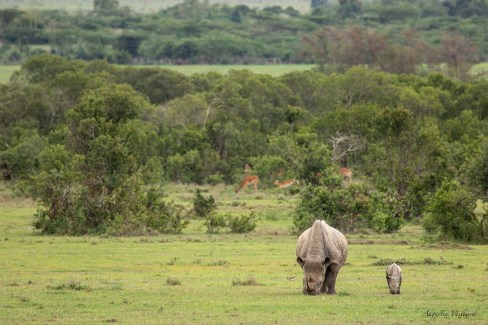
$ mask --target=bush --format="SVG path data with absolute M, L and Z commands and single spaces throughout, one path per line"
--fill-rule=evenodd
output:
M 180 233 L 188 225 L 189 221 L 185 219 L 185 211 L 183 207 L 172 204 L 165 203 L 162 199 L 163 195 L 160 191 L 151 188 L 147 193 L 146 205 L 147 211 L 147 218 L 146 222 L 147 226 L 162 233 Z
M 208 215 L 207 216 L 204 224 L 207 228 L 207 233 L 218 233 L 220 229 L 225 227 L 229 227 L 232 233 L 247 233 L 255 229 L 257 223 L 254 211 L 251 211 L 249 215 L 233 216 L 229 214 L 224 215 L 220 215 L 213 212 Z
M 216 185 L 224 182 L 222 175 L 218 174 L 212 174 L 207 177 L 207 180 L 208 184 L 212 185 Z
M 404 219 L 400 216 L 396 216 L 390 213 L 390 214 L 386 213 L 382 211 L 377 211 L 374 216 L 370 223 L 370 227 L 378 232 L 382 232 L 391 233 L 396 231 L 402 227 L 404 223 Z
M 225 216 L 216 214 L 217 213 L 212 213 L 208 215 L 207 214 L 204 224 L 207 228 L 207 233 L 212 234 L 219 233 L 220 229 L 227 226 L 227 221 Z
M 79 235 L 89 233 L 108 233 L 116 235 L 142 235 L 154 230 L 165 233 L 179 233 L 189 223 L 184 220 L 183 209 L 171 204 L 163 203 L 160 191 L 147 189 L 143 181 L 145 177 L 137 152 L 124 135 L 130 130 L 129 123 L 138 116 L 146 104 L 143 98 L 138 96 L 128 85 L 102 88 L 86 93 L 79 102 L 68 114 L 69 130 L 66 130 L 66 145 L 48 145 L 39 153 L 39 173 L 31 177 L 30 188 L 32 196 L 39 202 L 34 224 L 35 228 L 46 234 L 58 234 Z
M 354 183 L 344 187 L 339 177 L 331 173 L 332 174 L 322 176 L 316 185 L 308 185 L 302 193 L 301 200 L 298 205 L 293 219 L 294 225 L 294 230 L 297 234 L 302 232 L 311 226 L 316 219 L 323 219 L 331 226 L 345 232 L 353 232 L 368 228 L 373 229 L 379 232 L 390 232 L 398 230 L 403 223 L 403 219 L 393 213 L 393 206 L 384 194 L 370 188 L 366 184 L 360 183 Z
M 208 216 L 210 214 L 215 211 L 216 207 L 216 204 L 214 199 L 210 194 L 210 197 L 206 198 L 202 195 L 199 189 L 197 189 L 193 200 L 194 212 L 197 217 L 204 218 Z
M 481 225 L 476 218 L 472 211 L 474 210 L 476 200 L 472 192 L 463 186 L 456 180 L 446 180 L 433 196 L 425 210 L 423 221 L 423 226 L 427 233 L 435 235 L 438 239 L 447 240 L 454 240 L 469 243 L 485 242 L 487 239 L 482 232 Z
M 257 224 L 256 220 L 255 213 L 253 210 L 249 215 L 243 215 L 239 217 L 234 216 L 230 216 L 229 219 L 228 224 L 231 230 L 231 232 L 236 233 L 247 233 L 255 229 L 255 228 Z

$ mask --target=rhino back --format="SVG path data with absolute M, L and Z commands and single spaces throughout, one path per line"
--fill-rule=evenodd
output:
M 303 259 L 310 258 L 321 260 L 325 260 L 325 252 L 322 231 L 321 225 L 316 221 L 312 226 L 312 227 L 304 231 L 299 238 L 297 242 L 297 246 L 296 251 L 297 256 Z
M 311 228 L 309 228 L 303 232 L 299 237 L 297 241 L 296 248 L 296 253 L 297 257 L 304 258 L 306 258 L 308 247 L 310 232 Z
M 347 242 L 343 234 L 323 221 L 316 220 L 312 226 L 312 227 L 304 231 L 300 236 L 297 242 L 296 255 L 301 258 L 314 257 L 324 260 L 327 256 L 332 263 L 338 264 L 342 266 L 344 264 L 347 257 Z
M 388 266 L 387 271 L 387 275 L 390 276 L 401 276 L 401 271 L 402 273 L 400 266 L 395 263 L 392 263 L 392 264 Z
M 341 232 L 334 228 L 328 225 L 325 221 L 321 221 L 323 230 L 324 241 L 326 250 L 326 254 L 330 259 L 332 263 L 338 264 L 342 266 L 345 263 L 348 253 L 347 241 L 345 237 Z

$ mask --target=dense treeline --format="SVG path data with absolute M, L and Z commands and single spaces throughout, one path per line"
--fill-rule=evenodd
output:
M 260 10 L 241 5 L 232 7 L 220 4 L 210 4 L 205 1 L 189 0 L 154 14 L 145 15 L 131 12 L 129 8 L 119 6 L 117 1 L 103 0 L 94 2 L 94 11 L 72 14 L 60 10 L 42 11 L 36 10 L 26 11 L 7 9 L 0 10 L 0 60 L 4 63 L 18 62 L 31 55 L 42 52 L 54 53 L 69 58 L 93 60 L 104 59 L 114 63 L 213 63 L 314 62 L 331 65 L 333 69 L 360 64 L 377 65 L 389 72 L 410 72 L 421 63 L 441 63 L 453 64 L 457 70 L 461 64 L 475 62 L 486 57 L 488 52 L 488 43 L 486 38 L 488 22 L 488 1 L 452 0 L 446 1 L 428 0 L 382 0 L 367 2 L 347 0 L 331 5 L 312 1 L 313 10 L 308 14 L 302 14 L 292 8 L 271 7 Z
M 443 236 L 469 241 L 479 241 L 486 237 L 485 219 L 471 214 L 476 199 L 485 198 L 488 187 L 488 81 L 460 82 L 437 73 L 425 76 L 391 74 L 357 67 L 340 74 L 328 75 L 313 71 L 289 73 L 279 78 L 242 71 L 233 71 L 225 75 L 212 73 L 187 77 L 176 72 L 157 68 L 138 69 L 111 65 L 103 61 L 72 61 L 58 56 L 42 55 L 29 59 L 9 83 L 0 86 L 0 161 L 3 178 L 19 184 L 40 202 L 36 226 L 45 232 L 84 233 L 91 231 L 121 233 L 145 227 L 164 232 L 181 230 L 184 216 L 172 206 L 162 203 L 157 185 L 167 182 L 236 184 L 242 179 L 246 162 L 253 167 L 253 173 L 260 176 L 262 189 L 271 186 L 275 179 L 300 179 L 305 186 L 302 190 L 303 201 L 297 208 L 295 227 L 300 230 L 315 216 L 322 215 L 342 229 L 353 231 L 366 227 L 384 231 L 394 231 L 406 220 L 423 219 L 427 228 L 436 233 L 439 224 L 444 225 Z M 337 173 L 339 166 L 346 166 L 353 170 L 353 184 L 344 187 Z

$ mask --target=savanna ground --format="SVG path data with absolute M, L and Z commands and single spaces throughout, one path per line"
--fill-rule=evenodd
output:
M 20 1 L 16 0 L 0 0 L 0 8 L 11 7 L 16 7 L 22 9 L 36 9 L 40 10 L 61 9 L 71 12 L 82 11 L 88 11 L 93 9 L 93 0 L 24 0 Z M 213 4 L 215 3 L 233 6 L 244 4 L 251 8 L 260 8 L 276 6 L 280 6 L 283 8 L 290 6 L 301 12 L 305 13 L 310 10 L 310 0 L 209 0 L 209 3 Z M 127 0 L 119 0 L 119 6 L 127 6 L 136 12 L 153 13 L 157 12 L 162 9 L 168 8 L 184 2 L 184 0 L 143 0 L 139 1 Z
M 44 236 L 33 233 L 31 223 L 35 207 L 29 200 L 13 197 L 10 191 L 0 186 L 0 324 L 100 324 L 104 323 L 137 324 L 341 324 L 349 323 L 374 324 L 412 324 L 421 323 L 486 324 L 488 320 L 488 246 L 468 246 L 457 244 L 425 244 L 422 240 L 422 231 L 419 226 L 407 225 L 398 234 L 346 234 L 349 244 L 349 256 L 338 277 L 336 296 L 304 296 L 301 292 L 301 271 L 295 261 L 295 244 L 297 236 L 291 234 L 293 208 L 299 197 L 273 189 L 261 190 L 256 194 L 250 189 L 236 196 L 230 187 L 219 186 L 202 188 L 204 196 L 212 195 L 216 200 L 219 212 L 246 213 L 252 208 L 259 217 L 257 229 L 249 234 L 235 235 L 222 230 L 220 234 L 207 235 L 203 220 L 193 220 L 181 235 L 168 235 L 125 237 L 88 236 L 77 237 Z M 393 296 L 388 293 L 385 277 L 385 259 L 400 260 L 404 275 L 401 295 Z M 190 208 L 196 186 L 167 185 L 167 200 Z
M 198 73 L 202 73 L 203 74 L 211 72 L 216 72 L 224 74 L 232 70 L 249 70 L 255 73 L 264 74 L 268 74 L 274 77 L 280 76 L 289 72 L 309 70 L 317 66 L 316 65 L 310 64 L 277 64 L 273 65 L 169 65 L 147 66 L 137 66 L 140 67 L 157 67 L 174 70 L 187 75 Z M 0 83 L 7 83 L 14 72 L 19 71 L 22 67 L 19 65 L 0 65 Z
M 232 70 L 248 70 L 258 74 L 267 74 L 276 77 L 295 71 L 302 71 L 309 70 L 317 66 L 313 64 L 270 64 L 268 65 L 169 65 L 147 66 L 137 66 L 140 67 L 157 67 L 174 70 L 187 75 L 191 75 L 197 73 L 203 73 L 216 72 L 224 74 Z M 0 83 L 7 83 L 14 72 L 21 70 L 21 65 L 0 65 Z M 488 71 L 488 63 L 480 63 L 473 66 L 470 73 L 474 76 L 482 76 L 482 78 L 486 78 L 486 74 Z

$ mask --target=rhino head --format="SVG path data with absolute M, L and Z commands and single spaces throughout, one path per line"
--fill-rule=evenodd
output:
M 310 260 L 299 258 L 297 258 L 297 262 L 302 268 L 304 273 L 303 284 L 303 294 L 310 295 L 316 295 L 320 294 L 324 292 L 325 284 L 325 262 L 317 260 Z
M 400 287 L 402 282 L 402 278 L 401 269 L 397 264 L 393 263 L 387 269 L 386 273 L 386 277 L 389 289 L 391 294 L 400 294 Z

